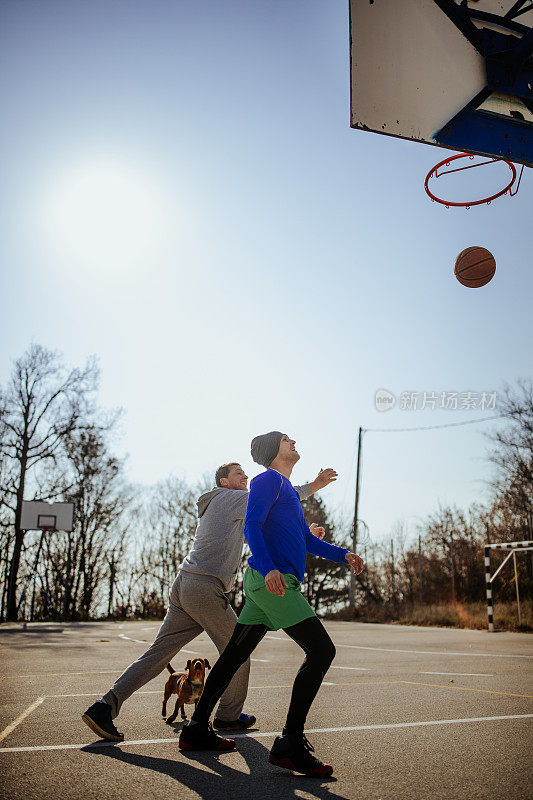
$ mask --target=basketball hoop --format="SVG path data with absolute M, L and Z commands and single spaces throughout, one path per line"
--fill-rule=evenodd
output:
M 449 167 L 451 162 L 461 159 L 468 159 L 473 160 L 475 156 L 469 153 L 462 153 L 447 158 L 435 165 L 426 176 L 424 187 L 426 192 L 432 201 L 438 202 L 448 208 L 451 206 L 456 207 L 463 207 L 468 209 L 472 206 L 478 205 L 486 203 L 488 206 L 494 200 L 502 196 L 508 192 L 510 196 L 514 196 L 518 191 L 524 166 L 522 166 L 516 187 L 514 191 L 512 190 L 517 178 L 517 173 L 515 165 L 510 161 L 502 159 L 494 158 L 478 163 L 452 169 L 442 169 L 439 174 L 439 169 L 444 166 Z M 497 162 L 503 162 L 507 165 L 511 173 L 511 178 L 508 184 L 500 191 L 488 197 L 478 200 L 462 202 L 455 202 L 441 198 L 434 194 L 429 187 L 429 182 L 431 178 L 437 179 L 443 175 L 490 164 Z

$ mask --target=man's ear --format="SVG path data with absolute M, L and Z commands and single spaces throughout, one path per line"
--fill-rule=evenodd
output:
M 204 659 L 205 667 L 208 669 L 212 668 L 211 667 L 208 660 L 206 659 Z
M 188 660 L 186 664 L 186 669 L 189 670 L 191 666 L 191 660 Z
M 223 478 L 225 477 L 221 478 L 220 477 L 220 482 L 221 488 L 228 488 L 228 478 Z M 225 481 L 225 483 L 222 482 Z

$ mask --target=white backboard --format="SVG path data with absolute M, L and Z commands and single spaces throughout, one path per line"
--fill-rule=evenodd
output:
M 525 13 L 521 14 L 515 9 L 511 17 L 503 18 L 516 4 L 515 0 L 469 0 L 465 5 L 456 0 L 350 0 L 351 97 L 351 125 L 355 128 L 439 146 L 454 150 L 498 157 L 533 166 L 533 73 L 531 55 L 522 63 L 517 74 L 508 67 L 523 39 L 527 55 L 532 46 L 527 37 L 533 22 L 530 0 L 523 0 Z
M 71 503 L 61 503 L 63 502 L 50 503 L 43 501 L 23 501 L 22 505 L 21 524 L 21 530 L 40 530 L 50 528 L 61 531 L 71 532 L 73 528 L 73 523 L 74 505 Z

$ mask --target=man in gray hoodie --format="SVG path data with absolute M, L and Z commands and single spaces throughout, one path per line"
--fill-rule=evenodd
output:
M 118 715 L 123 702 L 137 690 L 162 672 L 177 653 L 204 630 L 222 654 L 229 641 L 238 618 L 229 602 L 228 593 L 232 591 L 240 562 L 244 540 L 244 522 L 248 497 L 247 484 L 248 479 L 239 463 L 233 462 L 219 466 L 215 476 L 216 488 L 200 496 L 197 502 L 199 521 L 192 549 L 183 561 L 170 593 L 168 610 L 154 642 L 149 649 L 126 669 L 106 694 L 82 715 L 83 721 L 98 735 L 111 741 L 121 741 L 125 736 L 116 729 L 113 721 Z M 248 728 L 255 723 L 256 717 L 241 712 L 248 690 L 250 659 L 238 669 L 221 698 L 213 724 L 219 729 L 228 730 Z M 321 470 L 313 483 L 294 487 L 303 500 L 336 479 L 337 473 L 331 469 Z M 313 524 L 310 530 L 316 535 L 323 536 L 323 529 Z

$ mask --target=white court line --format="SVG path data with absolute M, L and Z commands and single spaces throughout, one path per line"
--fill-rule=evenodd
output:
M 53 698 L 76 697 L 101 697 L 103 692 L 91 692 L 92 693 L 46 695 L 44 699 Z M 281 687 L 277 686 L 249 686 L 247 690 L 261 690 L 283 688 L 291 688 L 291 685 Z M 136 695 L 155 694 L 162 694 L 162 688 L 157 690 L 139 690 L 135 692 Z M 339 686 L 348 685 L 352 684 L 347 684 L 328 682 L 323 681 L 323 684 L 328 685 L 337 685 Z
M 119 634 L 119 638 L 126 640 L 129 640 L 138 643 L 146 643 L 146 640 L 137 640 L 127 636 L 123 634 Z
M 45 646 L 56 647 L 62 647 L 60 646 L 68 647 L 72 647 L 72 645 L 67 645 L 67 643 L 62 641 L 52 642 L 43 642 L 35 641 L 25 645 L 28 648 L 37 648 Z
M 383 648 L 364 646 L 360 646 L 340 644 L 335 644 L 336 648 L 341 647 L 353 649 L 360 649 L 401 653 L 429 654 L 438 656 L 443 655 L 471 656 L 484 657 L 518 658 L 524 658 L 533 659 L 533 655 L 521 655 L 485 653 L 459 652 L 441 651 L 423 651 Z
M 286 637 L 276 636 L 270 635 L 266 635 L 265 638 L 268 639 L 275 639 L 282 640 L 286 639 Z
M 269 659 L 251 658 L 251 661 L 263 662 L 267 663 L 268 662 L 269 664 L 270 660 Z
M 420 671 L 419 675 L 420 674 L 441 675 L 469 676 L 476 676 L 491 677 L 495 676 L 491 674 L 479 673 L 460 673 L 444 672 L 440 672 Z
M 492 721 L 523 719 L 533 718 L 533 714 L 524 714 L 520 715 L 508 715 L 471 718 L 461 718 L 426 721 L 354 726 L 326 728 L 307 729 L 305 733 L 324 733 L 381 730 L 464 723 L 472 723 Z M 57 750 L 80 749 L 97 749 L 105 747 L 117 747 L 159 744 L 172 744 L 177 745 L 178 741 L 177 737 L 172 738 L 137 740 L 129 740 L 118 742 L 101 741 L 97 743 L 79 744 L 49 745 L 21 747 L 0 748 L 0 755 L 4 753 L 25 752 L 37 752 Z M 278 736 L 282 734 L 279 730 L 271 732 L 259 732 L 252 735 L 248 733 L 232 733 L 230 738 L 248 738 L 253 739 Z
M 82 672 L 74 672 L 52 673 L 36 673 L 20 675 L 16 676 L 17 678 L 40 677 L 48 677 L 80 675 L 103 674 L 116 674 L 117 670 L 94 670 Z
M 4 739 L 30 714 L 44 701 L 45 697 L 40 697 L 31 705 L 18 717 L 4 729 L 0 735 L 0 742 Z
M 198 651 L 193 651 L 182 649 L 178 652 L 183 652 L 189 654 L 198 654 Z
M 330 669 L 344 669 L 362 671 L 371 671 L 371 669 L 369 668 L 361 668 L 345 666 L 330 666 Z

